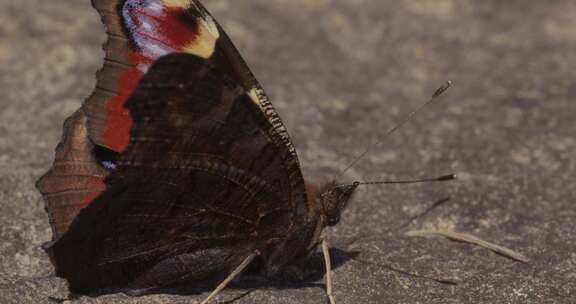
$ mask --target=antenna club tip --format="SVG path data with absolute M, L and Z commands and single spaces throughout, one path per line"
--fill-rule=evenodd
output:
M 457 175 L 455 174 L 449 174 L 438 178 L 437 180 L 440 181 L 446 181 L 455 180 L 457 179 Z
M 449 89 L 452 85 L 452 81 L 448 80 L 445 84 L 438 88 L 434 93 L 432 97 L 435 98 L 439 97 L 441 95 Z

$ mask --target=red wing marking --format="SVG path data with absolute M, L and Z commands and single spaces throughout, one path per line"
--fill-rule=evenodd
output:
M 219 36 L 215 23 L 207 16 L 201 16 L 194 13 L 197 9 L 192 1 L 164 1 L 158 0 L 145 2 L 136 0 L 127 0 L 122 6 L 118 13 L 123 27 L 131 44 L 131 50 L 127 58 L 129 67 L 121 73 L 118 79 L 116 96 L 106 102 L 106 119 L 104 131 L 101 135 L 104 143 L 108 148 L 117 152 L 123 152 L 127 147 L 130 140 L 130 130 L 133 125 L 133 121 L 124 105 L 136 88 L 139 82 L 150 66 L 160 57 L 174 52 L 186 52 L 207 58 L 214 52 L 215 43 Z
M 145 44 L 159 47 L 159 49 L 175 51 L 179 49 L 183 49 L 192 42 L 194 41 L 198 33 L 198 24 L 194 17 L 189 14 L 184 8 L 177 8 L 163 7 L 159 9 L 150 9 L 147 7 L 130 10 L 129 12 L 131 24 L 133 30 L 132 34 L 136 39 L 140 39 L 147 42 L 138 41 L 139 44 Z
M 129 59 L 135 67 L 130 68 L 122 73 L 118 80 L 118 91 L 116 96 L 109 100 L 106 104 L 106 127 L 102 136 L 104 141 L 110 149 L 119 152 L 124 151 L 128 145 L 130 140 L 130 130 L 133 125 L 133 121 L 128 110 L 124 106 L 125 103 L 137 87 L 144 73 L 137 66 L 143 64 L 147 66 L 154 61 L 137 53 L 132 53 Z
M 93 200 L 106 190 L 106 185 L 104 179 L 105 178 L 93 177 L 89 177 L 86 182 L 89 188 L 90 188 L 96 191 L 92 192 L 91 192 L 85 196 L 79 206 L 80 208 L 84 208 L 90 204 Z

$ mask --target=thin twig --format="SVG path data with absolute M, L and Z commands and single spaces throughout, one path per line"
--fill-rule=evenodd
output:
M 486 248 L 511 259 L 522 262 L 527 263 L 530 261 L 527 257 L 522 254 L 505 247 L 483 240 L 477 237 L 473 236 L 469 234 L 461 233 L 451 231 L 433 230 L 420 230 L 416 231 L 411 231 L 406 234 L 409 236 L 414 237 L 441 236 L 453 240 L 477 245 L 481 247 Z
M 447 197 L 436 201 L 429 207 L 421 213 L 416 215 L 412 217 L 407 221 L 394 229 L 395 230 L 397 231 L 405 228 L 411 224 L 418 219 L 425 217 L 428 214 L 442 205 L 450 201 L 451 197 Z

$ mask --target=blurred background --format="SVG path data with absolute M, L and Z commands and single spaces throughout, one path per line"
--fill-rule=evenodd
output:
M 318 181 L 333 180 L 346 165 L 428 97 L 448 78 L 455 84 L 442 101 L 431 106 L 373 150 L 341 180 L 401 179 L 457 173 L 459 180 L 446 184 L 362 187 L 340 222 L 329 234 L 336 262 L 334 294 L 338 303 L 573 303 L 576 296 L 576 138 L 576 1 L 503 0 L 203 0 L 206 7 L 225 28 L 269 94 L 295 142 L 307 179 Z M 96 71 L 103 61 L 104 29 L 88 0 L 0 0 L 0 303 L 47 303 L 49 297 L 67 297 L 66 282 L 52 277 L 53 267 L 39 246 L 52 238 L 42 201 L 33 184 L 50 166 L 64 119 L 77 109 L 94 87 Z M 301 285 L 292 288 L 259 288 L 233 303 L 325 303 L 322 285 Z M 518 251 L 529 257 L 530 263 L 519 263 L 480 247 L 439 238 L 412 238 L 405 232 L 422 229 L 440 229 L 468 233 Z M 111 295 L 97 298 L 82 298 L 74 303 L 192 303 L 202 297 L 159 295 L 139 298 Z M 219 299 L 229 301 L 247 290 L 225 291 Z M 448 202 L 434 204 L 449 196 Z

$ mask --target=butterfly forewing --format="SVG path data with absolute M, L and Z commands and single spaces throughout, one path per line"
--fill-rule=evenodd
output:
M 252 250 L 262 248 L 285 238 L 305 217 L 307 210 L 304 185 L 296 154 L 285 128 L 261 88 L 221 28 L 197 1 L 149 0 L 104 1 L 93 0 L 109 32 L 104 68 L 98 74 L 97 87 L 77 115 L 82 118 L 67 130 L 61 143 L 62 156 L 56 159 L 54 169 L 64 163 L 89 162 L 87 174 L 95 179 L 87 194 L 57 198 L 54 191 L 78 191 L 82 189 L 65 178 L 78 173 L 71 170 L 46 175 L 38 186 L 46 198 L 53 225 L 59 227 L 49 251 L 56 265 L 57 274 L 68 279 L 73 290 L 87 292 L 100 292 L 107 289 L 145 292 L 222 273 L 238 263 Z M 78 215 L 73 221 L 64 205 L 72 207 Z M 79 142 L 84 149 L 69 149 Z

